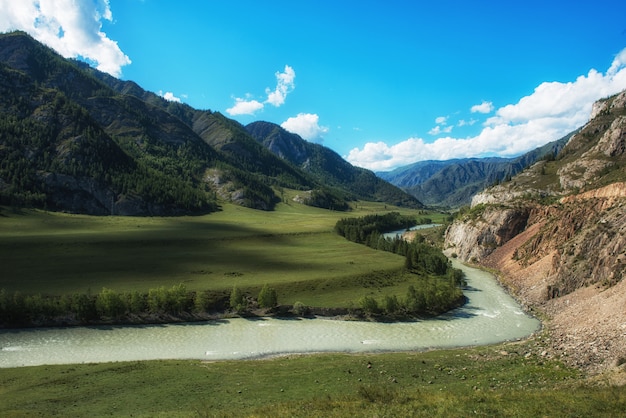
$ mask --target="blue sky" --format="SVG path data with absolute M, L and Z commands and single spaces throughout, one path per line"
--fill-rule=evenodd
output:
M 318 1 L 314 2 L 242 0 L 225 1 L 117 0 L 0 0 L 0 31 L 23 29 L 66 56 L 83 58 L 100 69 L 126 80 L 133 80 L 146 89 L 201 109 L 216 110 L 244 124 L 259 120 L 273 121 L 311 141 L 330 147 L 355 165 L 383 171 L 421 160 L 482 156 L 515 156 L 560 137 L 587 122 L 593 101 L 626 89 L 626 4 L 623 0 L 506 2 L 500 1 Z

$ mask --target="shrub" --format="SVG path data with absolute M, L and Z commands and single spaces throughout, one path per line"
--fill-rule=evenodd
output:
M 293 310 L 294 314 L 300 316 L 304 316 L 308 315 L 310 311 L 309 307 L 305 305 L 302 302 L 299 301 L 295 302 L 293 306 Z
M 261 290 L 258 296 L 258 303 L 259 307 L 264 308 L 271 308 L 275 307 L 278 303 L 276 290 L 274 288 L 270 288 L 266 283 Z

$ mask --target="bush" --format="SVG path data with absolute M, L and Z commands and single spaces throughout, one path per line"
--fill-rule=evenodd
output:
M 374 298 L 370 296 L 364 296 L 360 301 L 359 303 L 361 307 L 365 314 L 370 315 L 376 314 L 380 313 L 380 311 L 377 300 Z
M 230 296 L 230 305 L 231 309 L 238 313 L 244 312 L 247 308 L 247 303 L 245 303 L 245 299 L 243 294 L 237 286 L 233 286 Z
M 266 283 L 261 290 L 258 296 L 258 303 L 259 307 L 264 308 L 274 308 L 278 304 L 276 291 L 274 288 L 270 288 Z
M 293 310 L 294 314 L 300 316 L 304 316 L 309 315 L 310 311 L 309 307 L 305 305 L 302 302 L 299 301 L 295 302 L 293 306 Z

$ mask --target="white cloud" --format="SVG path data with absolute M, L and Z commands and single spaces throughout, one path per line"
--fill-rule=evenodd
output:
M 579 76 L 575 81 L 566 83 L 554 82 L 546 82 L 539 85 L 531 95 L 521 98 L 517 103 L 498 108 L 495 115 L 487 120 L 482 130 L 477 136 L 465 138 L 441 137 L 427 144 L 420 138 L 411 138 L 391 146 L 383 142 L 368 143 L 361 149 L 353 148 L 345 158 L 355 165 L 379 171 L 389 170 L 418 161 L 431 159 L 440 160 L 490 155 L 509 157 L 516 156 L 552 141 L 560 138 L 588 122 L 593 103 L 599 99 L 618 93 L 626 89 L 626 48 L 615 57 L 612 64 L 605 74 L 592 69 L 587 75 Z
M 441 127 L 445 125 L 437 125 L 428 132 L 431 135 L 438 135 L 442 133 L 449 133 L 452 131 L 453 127 L 454 126 L 448 126 L 443 128 Z
M 166 100 L 169 101 L 173 102 L 182 103 L 182 100 L 174 95 L 172 92 L 167 92 L 163 93 L 162 91 L 159 91 L 158 94 L 160 96 Z
M 286 65 L 283 73 L 277 72 L 275 74 L 277 81 L 277 85 L 273 91 L 268 88 L 266 88 L 267 99 L 263 102 L 259 102 L 258 100 L 251 99 L 235 98 L 235 105 L 225 111 L 232 116 L 241 115 L 251 115 L 264 108 L 266 103 L 272 104 L 273 106 L 278 107 L 284 104 L 286 97 L 295 87 L 294 81 L 296 74 L 292 67 Z
M 290 132 L 298 134 L 304 139 L 313 142 L 322 142 L 324 134 L 328 133 L 328 128 L 319 125 L 319 117 L 317 114 L 301 113 L 295 117 L 291 117 L 281 124 L 284 129 Z
M 490 113 L 493 111 L 494 107 L 492 102 L 488 102 L 484 101 L 481 104 L 475 105 L 471 107 L 470 111 L 473 113 L 480 113 L 485 114 Z
M 282 105 L 285 101 L 287 94 L 291 92 L 295 87 L 294 78 L 295 80 L 295 72 L 292 67 L 286 65 L 283 73 L 278 72 L 276 73 L 277 85 L 274 91 L 270 91 L 269 89 L 266 89 L 266 93 L 268 94 L 267 102 L 277 107 Z
M 457 124 L 458 127 L 469 126 L 473 126 L 477 121 L 476 119 L 472 119 L 468 120 L 461 119 Z
M 439 125 L 445 125 L 448 119 L 448 116 L 440 116 L 435 119 L 435 123 Z
M 232 116 L 241 115 L 252 115 L 259 110 L 263 109 L 264 105 L 256 100 L 248 100 L 241 98 L 235 98 L 235 104 L 233 107 L 226 109 L 226 112 Z
M 28 33 L 36 39 L 52 48 L 65 57 L 82 58 L 95 64 L 97 69 L 117 77 L 121 75 L 122 67 L 132 62 L 121 50 L 116 42 L 108 38 L 102 30 L 102 19 L 112 21 L 112 14 L 108 0 L 0 0 L 0 31 L 5 32 L 15 30 L 22 30 Z

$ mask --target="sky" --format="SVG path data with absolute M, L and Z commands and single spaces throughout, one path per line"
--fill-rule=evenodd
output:
M 276 123 L 308 140 L 329 147 L 354 165 L 385 172 L 417 161 L 490 156 L 514 157 L 563 136 L 587 122 L 594 102 L 626 89 L 626 4 L 623 0 L 569 1 L 530 0 L 520 1 L 319 0 L 315 2 L 272 0 L 184 0 L 0 0 L 0 32 L 23 30 L 66 57 L 78 58 L 123 80 L 131 80 L 171 101 L 180 101 L 196 108 L 219 112 L 245 125 L 260 120 Z

